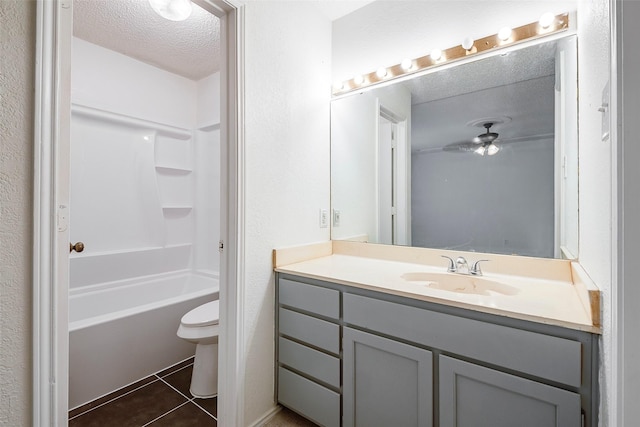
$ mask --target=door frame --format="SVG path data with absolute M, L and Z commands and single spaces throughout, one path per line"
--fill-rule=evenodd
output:
M 37 0 L 34 136 L 33 335 L 32 424 L 43 426 L 66 426 L 68 422 L 68 279 L 68 241 L 69 165 L 72 14 L 73 0 Z M 218 421 L 220 425 L 243 425 L 244 366 L 242 305 L 244 292 L 244 275 L 240 266 L 244 265 L 244 30 L 244 7 L 239 0 L 193 0 L 198 4 L 221 19 L 223 67 L 221 71 L 221 196 L 223 209 L 221 213 L 221 238 L 225 249 L 221 251 L 220 334 L 219 381 Z

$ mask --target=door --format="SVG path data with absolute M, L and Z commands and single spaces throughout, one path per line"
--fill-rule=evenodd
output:
M 410 144 L 408 132 L 408 119 L 379 104 L 378 106 L 376 187 L 377 207 L 377 228 L 378 238 L 376 243 L 404 245 L 410 245 L 411 241 L 410 228 L 410 181 L 411 171 Z
M 432 426 L 433 410 L 432 386 L 433 382 L 432 367 L 432 355 L 429 351 L 346 327 L 343 336 L 343 426 L 376 427 L 398 426 L 409 427 L 413 426 L 425 427 Z
M 34 131 L 35 139 L 34 194 L 34 278 L 33 425 L 67 425 L 68 403 L 68 296 L 69 274 L 69 165 L 71 45 L 73 26 L 73 0 L 68 0 L 38 1 L 36 48 L 35 108 L 36 116 Z M 241 173 L 238 157 L 242 144 L 238 113 L 241 109 L 241 77 L 238 70 L 242 68 L 243 59 L 239 54 L 239 39 L 244 31 L 241 6 L 236 0 L 193 0 L 199 5 L 222 19 L 222 81 L 224 105 L 222 109 L 222 194 L 226 207 L 222 216 L 224 248 L 221 263 L 221 315 L 225 320 L 220 333 L 220 364 L 229 369 L 221 369 L 219 381 L 222 396 L 219 402 L 220 425 L 241 425 L 242 412 L 236 399 L 223 397 L 239 395 L 243 367 L 237 355 L 240 347 L 242 324 L 238 316 L 241 292 L 236 290 L 240 250 L 237 236 L 239 227 L 237 211 L 244 207 L 237 197 L 238 180 Z
M 448 427 L 478 427 L 482 426 L 501 427 L 577 427 L 581 425 L 581 411 L 579 394 L 571 392 L 445 356 L 440 356 L 439 361 L 439 385 L 440 425 Z
M 397 166 L 396 164 L 397 144 L 395 139 L 397 134 L 397 124 L 380 114 L 378 128 L 378 201 L 379 216 L 378 227 L 378 243 L 385 244 L 395 244 L 397 239 L 396 197 L 397 187 Z

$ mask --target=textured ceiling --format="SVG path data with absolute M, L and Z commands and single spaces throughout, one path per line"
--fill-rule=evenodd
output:
M 220 22 L 218 18 L 194 4 L 192 14 L 189 19 L 179 22 L 169 21 L 157 15 L 151 8 L 147 0 L 74 0 L 74 35 L 89 42 L 134 58 L 141 61 L 193 80 L 198 80 L 220 70 Z
M 220 23 L 218 19 L 193 3 L 193 13 L 189 19 L 179 22 L 169 21 L 157 15 L 151 8 L 147 0 L 74 0 L 74 35 L 89 42 L 134 58 L 165 70 L 194 80 L 198 80 L 220 70 Z M 309 0 L 321 14 L 332 20 L 339 18 L 373 1 L 374 0 Z

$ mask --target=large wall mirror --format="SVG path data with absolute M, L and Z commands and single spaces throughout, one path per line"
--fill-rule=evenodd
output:
M 535 42 L 448 67 L 385 86 L 352 93 L 333 99 L 331 107 L 332 238 L 432 248 L 554 258 L 577 258 L 578 234 L 577 50 L 575 35 Z

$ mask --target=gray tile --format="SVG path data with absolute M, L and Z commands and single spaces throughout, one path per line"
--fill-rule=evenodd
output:
M 173 373 L 169 375 L 164 376 L 162 379 L 168 383 L 190 399 L 193 397 L 189 391 L 193 367 L 194 366 L 190 365 Z
M 186 404 L 149 424 L 148 427 L 183 427 L 200 426 L 217 427 L 217 421 L 197 406 L 190 402 Z
M 160 377 L 163 377 L 190 365 L 193 365 L 194 360 L 194 356 L 189 358 L 177 364 L 163 370 L 157 373 L 156 375 Z
M 70 420 L 69 427 L 139 427 L 155 419 L 165 413 L 187 401 L 188 400 L 159 379 L 107 404 L 94 409 Z
M 117 398 L 134 390 L 146 384 L 148 384 L 156 380 L 156 376 L 149 376 L 132 384 L 121 389 L 115 391 L 95 400 L 69 411 L 69 419 L 73 418 L 91 409 L 99 406 Z
M 207 412 L 215 417 L 217 417 L 217 397 L 213 397 L 215 398 L 209 398 L 205 399 L 197 398 L 193 399 L 194 404 L 195 403 L 207 411 Z

